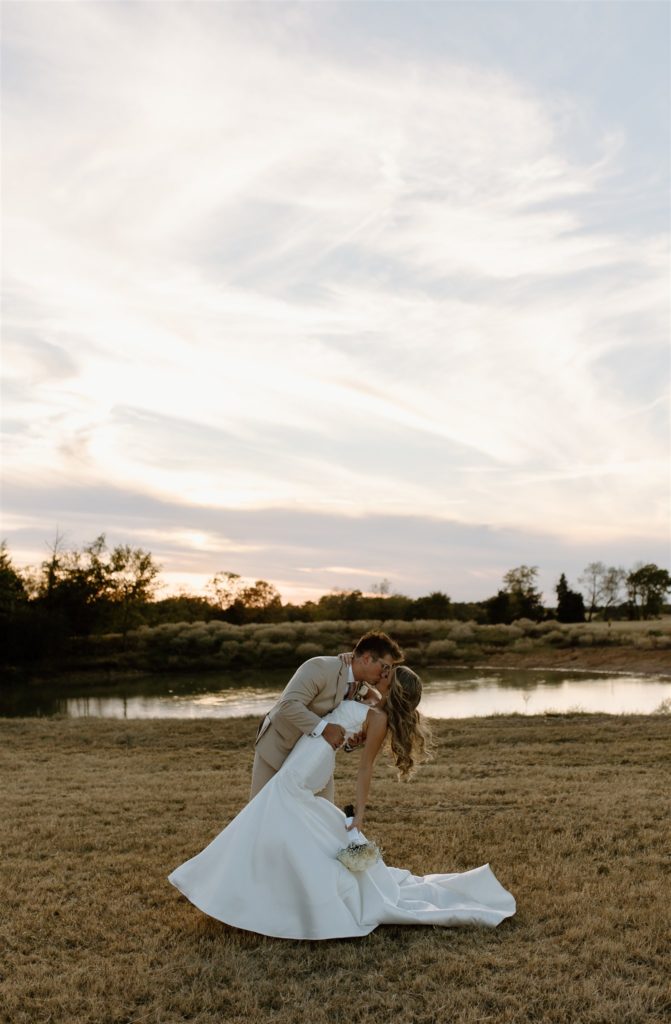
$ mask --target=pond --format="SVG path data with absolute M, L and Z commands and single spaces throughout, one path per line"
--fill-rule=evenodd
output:
M 534 714 L 571 711 L 650 714 L 664 704 L 671 706 L 671 676 L 650 676 L 608 672 L 528 669 L 446 668 L 423 671 L 424 695 L 419 709 L 432 718 L 457 718 L 509 713 Z M 45 716 L 94 717 L 135 719 L 263 716 L 275 701 L 291 673 L 285 669 L 261 674 L 247 672 L 202 674 L 198 676 L 148 676 L 137 680 L 97 685 L 59 687 L 54 684 L 15 686 L 0 691 L 0 716 Z

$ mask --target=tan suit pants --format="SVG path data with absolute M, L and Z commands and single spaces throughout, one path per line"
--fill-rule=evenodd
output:
M 276 773 L 277 771 L 261 757 L 257 750 L 255 754 L 253 765 L 250 795 L 250 802 L 257 794 Z M 332 775 L 325 788 L 316 795 L 324 798 L 334 803 L 334 779 Z

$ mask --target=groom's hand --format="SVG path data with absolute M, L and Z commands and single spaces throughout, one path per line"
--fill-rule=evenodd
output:
M 345 731 L 342 726 L 333 723 L 329 723 L 325 727 L 321 735 L 332 747 L 335 751 L 343 744 L 345 736 Z

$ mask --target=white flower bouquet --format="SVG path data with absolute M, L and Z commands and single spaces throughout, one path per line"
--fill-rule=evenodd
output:
M 336 856 L 340 863 L 350 871 L 356 873 L 362 872 L 373 866 L 381 858 L 381 852 L 377 843 L 369 841 L 360 833 L 358 829 L 352 829 L 349 834 L 352 841 L 338 852 Z M 354 808 L 349 804 L 345 809 L 347 825 L 351 824 L 354 816 Z

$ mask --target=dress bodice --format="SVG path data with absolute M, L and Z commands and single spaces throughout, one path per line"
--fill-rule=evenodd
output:
M 298 741 L 287 757 L 278 774 L 290 774 L 299 786 L 308 789 L 313 793 L 318 793 L 325 787 L 333 773 L 336 753 L 332 746 L 320 736 L 304 735 Z M 352 700 L 343 700 L 337 707 L 321 720 L 342 726 L 345 732 L 345 740 L 360 731 L 368 713 L 369 705 Z
M 342 726 L 345 730 L 346 738 L 360 731 L 370 709 L 368 705 L 358 701 L 345 699 L 331 712 L 323 719 L 328 722 Z

